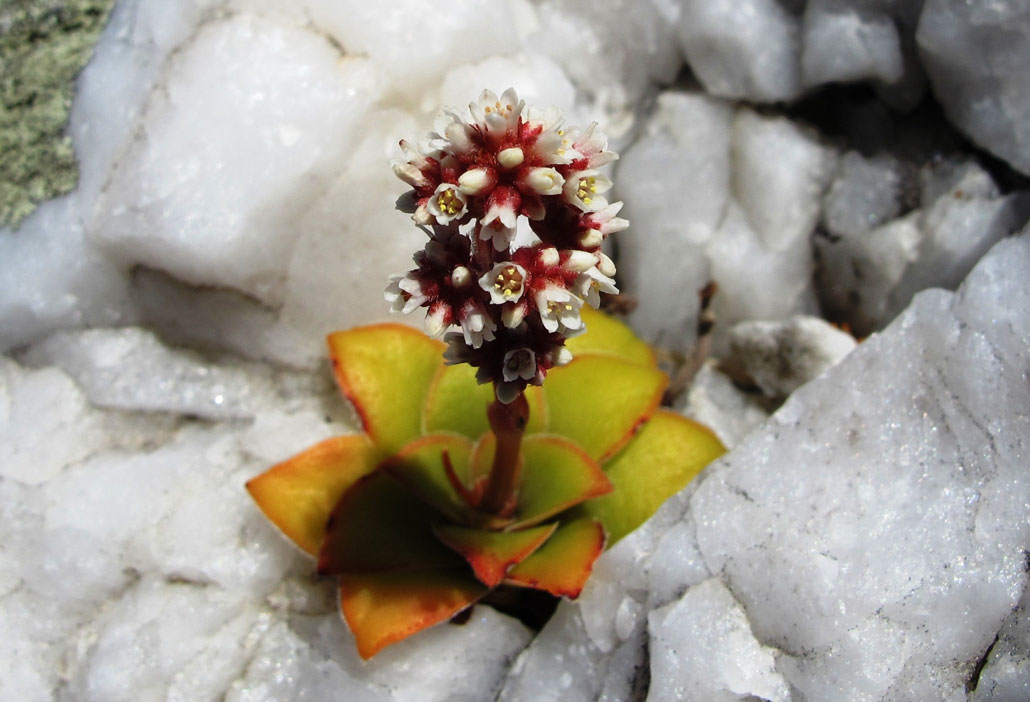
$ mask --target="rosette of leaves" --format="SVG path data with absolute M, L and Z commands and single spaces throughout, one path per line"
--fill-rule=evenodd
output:
M 573 599 L 579 594 L 598 555 L 636 527 L 725 449 L 708 429 L 658 406 L 668 378 L 657 369 L 652 351 L 623 324 L 600 313 L 584 310 L 590 331 L 567 342 L 576 359 L 564 367 L 552 369 L 544 388 L 530 387 L 526 394 L 531 411 L 520 450 L 520 471 L 515 503 L 503 514 L 479 512 L 476 506 L 497 445 L 484 409 L 493 399 L 491 386 L 476 384 L 475 370 L 466 364 L 447 366 L 440 359 L 444 345 L 406 326 L 384 323 L 331 334 L 328 340 L 335 378 L 360 415 L 364 433 L 328 438 L 251 480 L 246 486 L 262 510 L 293 542 L 318 560 L 318 572 L 338 578 L 340 610 L 354 635 L 360 655 L 367 659 L 385 647 L 457 614 L 501 585 L 536 589 Z

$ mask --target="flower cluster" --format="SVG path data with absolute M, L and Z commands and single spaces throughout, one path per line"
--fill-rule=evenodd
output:
M 439 118 L 427 140 L 417 146 L 400 142 L 408 161 L 394 165 L 395 174 L 414 189 L 397 202 L 430 237 L 426 247 L 413 257 L 417 267 L 402 276 L 393 276 L 385 294 L 395 311 L 409 312 L 426 307 L 427 332 L 438 337 L 455 325 L 462 331 L 446 333 L 448 363 L 468 362 L 476 368 L 479 383 L 494 382 L 497 399 L 507 404 L 530 384 L 540 385 L 548 369 L 572 360 L 564 341 L 586 330 L 579 313 L 584 303 L 597 308 L 600 293 L 616 294 L 614 263 L 600 249 L 607 235 L 627 228 L 629 222 L 617 216 L 623 203 L 608 203 L 604 195 L 613 185 L 598 169 L 616 158 L 595 123 L 584 130 L 563 126 L 560 112 L 553 108 L 542 112 L 528 111 L 511 88 L 499 97 L 487 89 L 469 106 L 471 121 L 450 110 Z

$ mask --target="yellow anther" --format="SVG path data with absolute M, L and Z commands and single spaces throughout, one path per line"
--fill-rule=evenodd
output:
M 590 205 L 589 204 L 591 203 L 592 199 L 593 198 L 585 197 L 583 199 L 582 197 L 584 204 Z

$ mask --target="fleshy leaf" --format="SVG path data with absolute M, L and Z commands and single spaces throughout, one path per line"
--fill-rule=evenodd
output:
M 370 658 L 383 648 L 447 619 L 473 603 L 486 593 L 487 588 L 475 580 L 465 567 L 458 569 L 446 569 L 393 573 L 382 573 L 340 576 L 340 609 L 355 637 L 359 654 L 365 659 Z
M 455 432 L 475 440 L 489 429 L 485 410 L 488 404 L 493 401 L 493 390 L 490 384 L 478 385 L 475 379 L 476 370 L 471 366 L 463 363 L 449 366 L 441 365 L 431 385 L 427 399 L 422 430 L 427 434 L 439 432 Z
M 594 459 L 603 463 L 628 441 L 634 430 L 654 412 L 658 405 L 667 382 L 665 374 L 656 369 L 614 357 L 589 355 L 574 360 L 568 365 L 550 370 L 544 386 L 549 414 L 548 432 L 567 437 L 579 445 Z
M 561 525 L 547 542 L 530 556 L 510 570 L 505 579 L 507 583 L 545 590 L 555 595 L 576 598 L 590 574 L 594 562 L 605 548 L 605 530 L 600 522 L 592 519 L 577 519 Z
M 440 517 L 437 512 L 382 471 L 376 471 L 360 480 L 345 493 L 333 511 L 326 529 L 326 538 L 319 555 L 318 571 L 323 574 L 360 573 L 457 567 L 465 564 L 459 556 L 439 542 L 432 533 L 432 522 Z
M 592 459 L 578 446 L 564 437 L 547 434 L 536 434 L 524 437 L 521 447 L 522 466 L 517 497 L 517 503 L 510 528 L 522 528 L 540 522 L 582 502 L 607 494 L 613 486 L 598 463 Z M 496 448 L 496 440 L 493 434 L 485 434 L 475 446 L 470 464 L 473 476 L 481 477 L 489 474 Z
M 335 376 L 343 392 L 353 403 L 362 420 L 364 429 L 385 454 L 393 453 L 421 433 L 422 411 L 431 382 L 441 362 L 444 345 L 409 327 L 395 324 L 380 324 L 329 334 L 328 341 Z
M 458 480 L 466 486 L 470 484 L 468 463 L 473 442 L 458 434 L 438 434 L 417 439 L 408 444 L 382 464 L 383 469 L 403 485 L 414 495 L 454 521 L 465 521 L 467 513 L 466 504 L 447 476 L 444 458 L 445 452 Z
M 675 413 L 662 410 L 656 412 L 628 446 L 605 465 L 606 473 L 616 487 L 610 494 L 586 503 L 577 508 L 577 513 L 600 519 L 604 524 L 608 533 L 610 546 L 641 524 L 655 512 L 667 498 L 679 491 L 709 463 L 724 453 L 725 449 L 716 436 L 707 428 Z
M 302 549 L 313 555 L 317 555 L 324 539 L 326 524 L 333 509 L 345 491 L 359 479 L 374 470 L 382 455 L 365 435 L 349 435 L 330 438 L 275 466 L 249 481 L 246 487 L 265 515 Z
M 587 329 L 585 333 L 566 341 L 566 345 L 573 354 L 574 358 L 592 354 L 612 355 L 636 364 L 651 367 L 656 367 L 656 360 L 651 347 L 635 335 L 628 325 L 613 317 L 584 305 L 580 312 Z
M 494 531 L 448 526 L 438 526 L 435 530 L 440 540 L 462 555 L 466 559 L 480 581 L 490 587 L 496 586 L 511 566 L 523 560 L 543 544 L 555 531 L 557 523 L 516 531 Z
M 492 385 L 488 383 L 481 385 L 475 381 L 475 369 L 466 363 L 450 366 L 441 366 L 437 372 L 428 393 L 422 427 L 424 433 L 455 432 L 475 440 L 489 430 L 486 408 L 494 400 Z M 541 388 L 529 385 L 526 389 L 526 397 L 531 407 L 526 432 L 542 431 L 546 425 L 546 408 Z

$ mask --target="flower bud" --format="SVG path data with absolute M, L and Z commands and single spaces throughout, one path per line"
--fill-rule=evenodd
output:
M 561 366 L 566 365 L 573 360 L 573 354 L 567 347 L 561 346 L 554 352 L 552 357 L 554 366 Z
M 553 168 L 536 167 L 528 169 L 523 179 L 525 186 L 537 193 L 541 195 L 556 195 L 560 194 L 565 183 L 564 178 Z
M 494 187 L 496 183 L 496 178 L 490 170 L 483 168 L 475 168 L 465 171 L 458 179 L 458 183 L 459 189 L 464 195 L 475 196 L 481 195 Z
M 617 271 L 614 263 L 610 257 L 603 253 L 598 253 L 598 262 L 597 266 L 599 271 L 604 275 L 610 277 L 614 277 Z
M 558 250 L 553 247 L 547 247 L 539 251 L 539 260 L 542 265 L 547 267 L 556 266 L 560 263 L 560 258 Z
M 585 229 L 580 231 L 578 242 L 583 249 L 593 249 L 599 247 L 603 241 L 603 236 L 600 231 L 590 228 L 592 229 Z
M 468 286 L 473 280 L 473 276 L 470 270 L 464 266 L 456 266 L 452 272 L 451 277 L 451 282 L 455 288 L 463 288 Z
M 517 167 L 523 163 L 525 157 L 523 150 L 519 147 L 512 147 L 500 151 L 497 156 L 497 160 L 500 166 L 505 169 L 512 169 Z
M 585 251 L 571 250 L 566 261 L 565 267 L 578 273 L 582 273 L 596 265 L 598 261 L 597 257 L 592 253 Z

